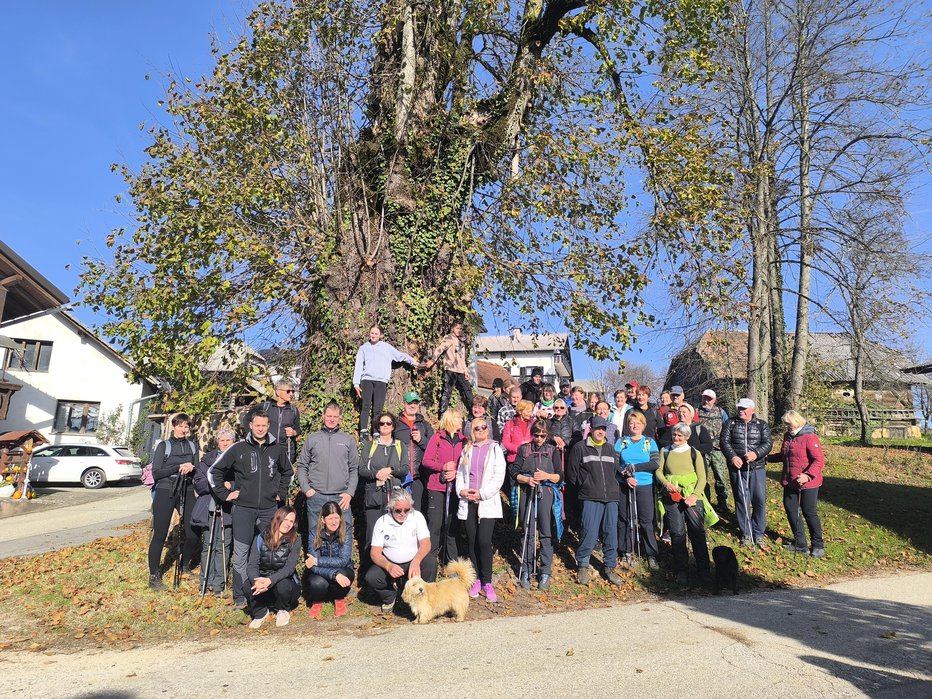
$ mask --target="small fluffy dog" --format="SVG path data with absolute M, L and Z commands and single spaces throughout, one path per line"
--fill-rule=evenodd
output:
M 409 605 L 419 624 L 425 624 L 436 617 L 452 612 L 457 621 L 464 621 L 470 600 L 467 592 L 476 580 L 476 574 L 470 561 L 461 558 L 445 566 L 445 579 L 431 584 L 418 577 L 408 580 L 402 593 L 402 599 Z
M 738 563 L 736 555 L 733 549 L 727 546 L 716 546 L 712 551 L 712 556 L 715 566 L 716 594 L 720 594 L 721 587 L 731 588 L 734 594 L 738 594 Z

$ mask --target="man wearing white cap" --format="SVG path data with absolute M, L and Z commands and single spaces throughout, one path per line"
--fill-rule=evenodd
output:
M 766 514 L 765 510 L 766 492 L 766 475 L 765 470 L 766 458 L 772 447 L 773 441 L 769 425 L 754 415 L 755 403 L 749 398 L 742 398 L 737 403 L 737 418 L 728 422 L 721 431 L 721 449 L 728 462 L 730 479 L 735 500 L 735 510 L 744 546 L 765 545 Z
M 717 405 L 717 396 L 714 390 L 706 389 L 702 394 L 702 403 L 698 410 L 699 421 L 709 432 L 713 441 L 713 450 L 707 455 L 706 460 L 714 475 L 716 496 L 719 510 L 723 512 L 727 512 L 727 491 L 725 485 L 727 481 L 727 467 L 720 446 L 721 431 L 729 418 L 727 413 Z M 706 500 L 711 503 L 711 487 L 707 480 L 706 489 Z

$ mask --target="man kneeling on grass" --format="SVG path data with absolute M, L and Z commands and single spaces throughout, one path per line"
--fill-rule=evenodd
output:
M 376 522 L 373 532 L 370 551 L 372 564 L 365 576 L 367 586 L 379 600 L 383 612 L 390 612 L 394 609 L 398 588 L 403 587 L 408 578 L 419 577 L 433 580 L 436 575 L 436 560 L 430 555 L 431 547 L 430 533 L 425 517 L 413 508 L 412 495 L 402 488 L 394 488 L 388 505 L 389 511 Z

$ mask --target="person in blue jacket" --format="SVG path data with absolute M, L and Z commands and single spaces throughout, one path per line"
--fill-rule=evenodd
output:
M 311 533 L 306 561 L 307 572 L 306 581 L 306 599 L 310 605 L 309 617 L 320 620 L 324 603 L 333 601 L 334 605 L 334 617 L 339 617 L 346 613 L 346 598 L 354 578 L 352 555 L 352 537 L 347 535 L 346 523 L 338 503 L 330 501 L 323 505 L 315 532 Z
M 658 547 L 654 531 L 655 508 L 654 497 L 654 474 L 659 465 L 659 451 L 655 438 L 644 434 L 647 423 L 645 415 L 636 408 L 627 413 L 627 430 L 629 434 L 616 442 L 615 450 L 619 455 L 619 466 L 618 479 L 620 486 L 618 529 L 619 552 L 621 564 L 628 567 L 633 561 L 632 553 L 637 554 L 636 543 L 643 549 L 647 557 L 648 567 L 653 570 L 658 570 Z

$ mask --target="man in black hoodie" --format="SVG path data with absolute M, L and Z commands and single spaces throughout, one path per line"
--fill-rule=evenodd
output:
M 403 398 L 405 405 L 404 409 L 400 414 L 392 437 L 399 440 L 407 448 L 408 460 L 408 475 L 411 481 L 410 488 L 414 506 L 419 511 L 424 512 L 424 485 L 420 477 L 421 464 L 426 447 L 434 432 L 431 426 L 419 411 L 420 403 L 420 397 L 414 390 L 406 392 Z M 367 547 L 371 542 L 366 542 Z
M 278 442 L 269 433 L 269 415 L 262 410 L 253 412 L 249 425 L 249 432 L 246 437 L 221 454 L 208 471 L 208 481 L 214 494 L 220 501 L 233 503 L 232 522 L 233 546 L 233 591 L 235 604 L 246 604 L 245 584 L 249 549 L 258 533 L 267 527 L 276 510 L 286 502 L 294 471 L 285 446 Z M 236 483 L 232 492 L 225 486 L 225 481 Z

